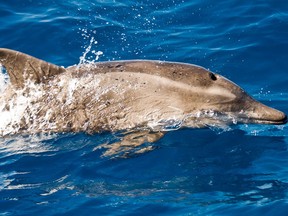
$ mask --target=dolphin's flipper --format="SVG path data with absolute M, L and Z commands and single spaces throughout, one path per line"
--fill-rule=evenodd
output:
M 125 158 L 130 157 L 133 155 L 141 154 L 152 150 L 156 148 L 150 143 L 153 143 L 157 141 L 163 137 L 165 132 L 138 131 L 136 132 L 132 132 L 125 135 L 124 136 L 121 141 L 110 144 L 103 144 L 97 147 L 96 149 L 106 149 L 102 155 L 102 156 L 107 157 L 116 157 Z M 148 145 L 142 145 L 146 143 Z
M 0 64 L 4 66 L 6 70 L 9 75 L 12 85 L 18 88 L 23 88 L 26 80 L 30 79 L 29 80 L 35 83 L 45 82 L 50 77 L 61 73 L 65 71 L 65 68 L 60 67 L 56 65 L 41 60 L 20 52 L 8 49 L 0 48 Z

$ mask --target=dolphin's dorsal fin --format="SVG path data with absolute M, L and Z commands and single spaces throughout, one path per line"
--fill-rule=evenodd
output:
M 65 71 L 65 68 L 49 63 L 20 52 L 8 49 L 0 48 L 0 64 L 4 66 L 10 78 L 11 84 L 17 88 L 23 88 L 25 83 L 28 79 L 35 83 L 39 83 L 44 82 L 52 76 L 59 74 Z

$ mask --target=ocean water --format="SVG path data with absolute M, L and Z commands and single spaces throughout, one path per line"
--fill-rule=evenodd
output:
M 197 129 L 182 129 L 169 132 L 159 141 L 149 144 L 155 150 L 140 154 L 131 154 L 123 159 L 120 154 L 107 157 L 103 156 L 104 149 L 99 147 L 104 143 L 111 143 L 118 141 L 122 134 L 105 133 L 92 135 L 81 133 L 52 134 L 48 135 L 41 134 L 32 136 L 20 135 L 8 138 L 0 138 L 0 215 L 180 215 L 287 215 L 288 211 L 288 126 L 238 125 L 223 131 L 215 128 Z M 186 1 L 182 0 L 166 1 L 147 0 L 143 1 L 94 0 L 63 1 L 57 0 L 0 1 L 0 46 L 21 51 L 42 59 L 65 67 L 87 61 L 97 61 L 135 59 L 152 59 L 183 62 L 201 65 L 228 78 L 238 84 L 254 97 L 264 103 L 288 113 L 288 30 L 288 4 L 282 0 L 250 1 L 229 0 L 222 1 L 200 0 Z

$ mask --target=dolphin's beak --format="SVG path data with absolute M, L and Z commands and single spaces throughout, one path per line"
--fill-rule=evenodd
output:
M 267 106 L 257 101 L 253 101 L 250 105 L 250 108 L 247 113 L 248 121 L 251 122 L 263 124 L 284 124 L 287 122 L 287 118 L 286 114 L 280 111 L 273 108 Z

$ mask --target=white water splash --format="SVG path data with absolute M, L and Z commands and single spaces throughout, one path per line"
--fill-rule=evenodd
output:
M 212 111 L 214 110 L 205 110 L 194 113 L 192 113 L 177 117 L 175 116 L 168 119 L 162 119 L 158 121 L 151 121 L 147 123 L 148 128 L 152 130 L 153 131 L 170 131 L 177 130 L 183 127 L 198 128 L 208 127 L 209 128 L 215 132 L 218 133 L 229 131 L 232 129 L 230 125 L 236 125 L 237 123 L 237 118 L 234 116 L 232 116 Z
M 93 35 L 92 37 L 90 32 L 89 34 L 87 29 L 80 29 L 82 32 L 82 36 L 85 40 L 89 40 L 89 43 L 87 47 L 84 46 L 85 50 L 80 58 L 80 60 L 78 64 L 78 66 L 80 66 L 84 64 L 89 64 L 94 63 L 99 60 L 100 56 L 104 54 L 102 53 L 104 52 L 100 51 L 93 50 L 93 46 L 97 45 L 98 43 L 95 39 Z M 96 34 L 96 31 L 91 32 L 94 34 Z M 92 55 L 89 56 L 90 52 Z
M 8 75 L 4 67 L 0 64 L 0 93 L 4 92 L 10 80 Z
M 182 127 L 183 123 L 183 120 L 174 118 L 175 119 L 171 118 L 172 119 L 164 119 L 156 122 L 154 121 L 148 122 L 148 124 L 147 126 L 154 131 L 170 131 L 177 130 Z
M 0 136 L 4 136 L 13 134 L 17 133 L 23 126 L 24 122 L 33 122 L 26 131 L 32 131 L 36 128 L 41 126 L 36 118 L 37 114 L 41 108 L 37 102 L 41 98 L 42 98 L 45 93 L 41 84 L 36 84 L 31 82 L 27 82 L 26 85 L 30 87 L 28 92 L 26 88 L 18 90 L 8 87 L 3 95 L 0 95 Z
M 22 118 L 26 109 L 29 105 L 29 99 L 23 96 L 18 95 L 20 96 L 11 100 L 10 100 L 8 105 L 10 109 L 6 109 L 7 105 L 5 101 L 1 101 L 0 106 L 0 110 L 2 110 L 0 113 L 0 117 L 1 121 L 0 128 L 1 135 L 5 136 L 5 135 L 13 133 L 19 130 L 19 126 Z
M 71 79 L 68 84 L 67 99 L 67 103 L 70 104 L 73 100 L 73 94 L 74 92 L 77 88 L 77 80 L 75 79 Z

